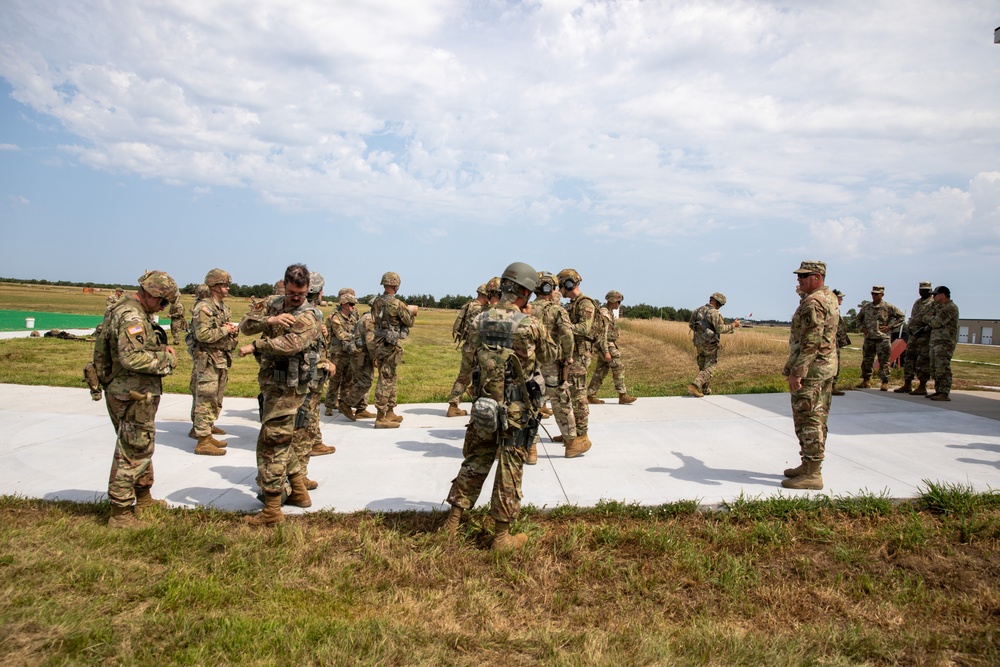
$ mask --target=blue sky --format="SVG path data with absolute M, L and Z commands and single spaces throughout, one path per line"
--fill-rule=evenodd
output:
M 1000 86 L 1000 46 L 991 42 L 1000 14 L 995 1 L 653 2 L 370 0 L 359 2 L 257 1 L 4 0 L 0 13 L 0 276 L 127 283 L 149 268 L 165 269 L 182 284 L 200 281 L 210 267 L 227 268 L 239 283 L 273 282 L 290 262 L 303 261 L 326 276 L 329 293 L 344 285 L 373 294 L 384 270 L 402 274 L 402 293 L 467 293 L 515 260 L 554 272 L 574 266 L 593 297 L 618 288 L 630 302 L 696 308 L 715 290 L 728 295 L 724 315 L 786 319 L 796 306 L 792 271 L 802 259 L 825 259 L 829 284 L 847 292 L 847 308 L 866 298 L 873 283 L 886 285 L 886 299 L 908 309 L 921 279 L 949 286 L 965 317 L 1000 318 Z

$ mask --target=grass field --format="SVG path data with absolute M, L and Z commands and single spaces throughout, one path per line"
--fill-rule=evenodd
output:
M 883 496 L 740 498 L 720 512 L 699 512 L 696 500 L 649 508 L 606 501 L 593 509 L 561 507 L 545 514 L 528 505 L 514 529 L 532 537 L 523 552 L 501 555 L 488 550 L 493 524 L 483 510 L 474 511 L 457 543 L 433 531 L 442 515 L 424 512 L 338 514 L 320 511 L 293 518 L 273 530 L 251 530 L 232 512 L 156 508 L 145 513 L 146 529 L 109 532 L 107 503 L 73 503 L 0 496 L 0 664 L 5 665 L 750 665 L 999 665 L 1000 656 L 1000 494 L 926 482 L 917 499 L 900 503 Z M 622 342 L 631 390 L 640 396 L 681 394 L 697 368 L 685 324 L 655 321 L 624 321 Z M 406 343 L 406 362 L 401 372 L 401 402 L 445 401 L 460 359 L 448 335 L 455 312 L 424 310 Z M 714 387 L 720 393 L 785 391 L 779 370 L 787 353 L 787 330 L 760 327 L 727 336 Z M 45 338 L 0 341 L 0 381 L 82 387 L 79 372 L 90 353 L 89 343 Z M 67 312 L 103 311 L 104 297 L 0 286 L 0 307 Z M 1000 384 L 999 353 L 977 346 L 955 367 L 956 387 Z M 234 362 L 230 395 L 256 396 L 256 366 L 250 359 Z M 165 382 L 167 391 L 186 392 L 191 362 L 182 354 L 182 368 Z M 858 383 L 859 350 L 847 350 L 842 385 Z M 246 306 L 234 300 L 237 317 Z

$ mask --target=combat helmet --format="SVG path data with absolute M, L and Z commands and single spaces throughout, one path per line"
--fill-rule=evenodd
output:
M 508 283 L 515 284 L 532 292 L 538 284 L 538 275 L 534 268 L 527 264 L 522 262 L 514 262 L 507 267 L 502 274 L 501 279 L 501 289 L 504 291 L 510 291 Z
M 383 274 L 380 284 L 384 286 L 393 286 L 397 287 L 401 285 L 401 280 L 399 274 L 390 271 Z
M 207 273 L 204 282 L 204 284 L 210 287 L 216 285 L 229 285 L 232 281 L 231 275 L 227 271 L 218 268 L 214 268 Z
M 196 287 L 195 292 L 195 297 L 198 301 L 206 298 L 210 295 L 210 287 L 206 284 L 201 284 Z
M 615 290 L 610 290 L 605 297 L 606 302 L 614 302 L 621 303 L 623 300 L 623 294 Z
M 325 284 L 325 281 L 322 275 L 317 272 L 313 271 L 309 275 L 309 281 L 308 294 L 310 299 L 314 299 L 316 295 L 320 294 Z
M 346 293 L 356 297 L 356 293 L 353 288 L 345 287 L 338 290 L 338 297 L 343 297 Z
M 477 287 L 476 292 L 478 296 L 488 297 L 489 291 L 485 283 Z
M 582 282 L 582 278 L 576 270 L 571 268 L 565 268 L 557 274 L 557 285 L 566 289 L 571 290 L 578 286 Z M 567 285 L 568 282 L 572 284 Z
M 350 292 L 342 292 L 339 297 L 339 304 L 343 305 L 346 304 L 357 304 L 358 300 L 354 293 Z
M 486 287 L 489 294 L 498 294 L 500 291 L 500 287 L 501 281 L 500 277 L 493 277 L 486 283 Z
M 148 271 L 139 278 L 138 283 L 143 290 L 148 294 L 158 298 L 165 299 L 169 302 L 173 302 L 179 294 L 176 282 L 165 272 L 153 270 L 155 271 Z
M 536 294 L 546 296 L 554 292 L 557 286 L 555 276 L 549 272 L 545 271 L 538 271 L 538 283 L 534 291 Z
M 720 308 L 725 305 L 727 301 L 725 295 L 720 292 L 714 292 L 710 297 L 710 299 L 714 299 L 717 303 Z

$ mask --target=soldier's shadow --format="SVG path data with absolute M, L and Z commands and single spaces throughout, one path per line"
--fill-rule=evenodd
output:
M 739 469 L 714 468 L 708 467 L 702 460 L 674 451 L 673 454 L 683 463 L 680 467 L 672 469 L 660 467 L 648 468 L 648 472 L 666 473 L 676 479 L 700 484 L 718 486 L 724 483 L 745 483 L 750 482 L 767 486 L 779 486 L 784 477 L 783 475 L 763 473 Z
M 443 442 L 400 441 L 395 444 L 401 449 L 408 451 L 420 453 L 422 452 L 424 457 L 437 458 L 435 457 L 463 459 L 462 446 L 457 447 Z

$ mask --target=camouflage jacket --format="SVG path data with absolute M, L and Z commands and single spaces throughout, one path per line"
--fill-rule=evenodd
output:
M 476 318 L 482 310 L 483 306 L 478 299 L 473 299 L 463 305 L 458 314 L 452 328 L 452 336 L 455 341 L 465 346 L 469 346 L 469 340 L 472 326 Z
M 851 342 L 849 338 L 845 321 L 842 315 L 838 315 L 837 338 L 837 347 L 842 348 L 848 346 Z
M 930 314 L 928 323 L 931 329 L 930 340 L 932 344 L 936 342 L 945 342 L 957 344 L 959 327 L 959 308 L 952 300 L 945 303 L 934 303 L 933 309 Z
M 566 310 L 560 303 L 546 299 L 532 301 L 532 313 L 544 328 L 556 347 L 556 357 L 553 361 L 564 362 L 572 357 L 574 349 L 574 338 L 572 324 Z
M 374 360 L 375 348 L 376 344 L 374 332 L 374 322 L 370 310 L 361 315 L 355 325 L 353 331 L 353 341 L 355 349 L 354 354 L 357 355 L 361 354 L 368 356 L 369 360 Z
M 168 311 L 168 315 L 172 322 L 179 319 L 184 320 L 184 308 L 180 298 L 178 298 L 171 303 Z
M 414 316 L 407 308 L 405 303 L 392 294 L 383 294 L 378 296 L 372 301 L 371 310 L 374 326 L 374 335 L 379 346 L 400 347 L 398 342 L 407 337 L 414 320 Z M 387 349 L 386 354 L 392 351 Z
M 113 378 L 104 390 L 110 395 L 127 395 L 131 390 L 158 395 L 162 393 L 161 378 L 174 370 L 177 359 L 166 351 L 166 332 L 152 322 L 149 315 L 134 296 L 127 296 L 115 306 L 106 322 L 108 329 Z
M 573 357 L 582 357 L 590 354 L 595 348 L 603 352 L 606 348 L 606 337 L 601 326 L 595 327 L 595 318 L 599 317 L 599 306 L 595 300 L 585 295 L 581 294 L 571 300 L 566 309 L 569 315 L 574 339 L 574 346 Z
M 237 346 L 238 335 L 228 333 L 225 325 L 231 323 L 231 310 L 226 303 L 211 296 L 199 300 L 192 309 L 192 323 L 190 336 L 192 355 L 206 354 L 216 368 L 224 368 L 230 366 L 232 361 L 231 351 Z
M 356 310 L 346 315 L 339 306 L 326 320 L 326 324 L 328 331 L 328 337 L 327 352 L 331 358 L 344 354 L 349 354 L 355 351 L 354 334 L 354 328 L 358 321 L 359 317 Z
M 256 352 L 260 365 L 258 380 L 261 389 L 274 386 L 293 387 L 298 394 L 306 393 L 321 381 L 318 373 L 322 355 L 322 313 L 308 301 L 295 309 L 285 308 L 285 296 L 276 296 L 267 301 L 258 302 L 242 319 L 239 326 L 240 331 L 246 335 L 263 334 L 255 342 Z M 296 321 L 290 326 L 265 323 L 266 319 L 285 312 L 292 314 Z
M 838 301 L 828 287 L 824 286 L 803 297 L 792 319 L 789 342 L 789 356 L 782 374 L 804 378 L 822 380 L 832 379 L 837 373 L 836 339 L 840 315 Z
M 880 304 L 876 305 L 872 302 L 867 303 L 861 308 L 857 318 L 859 330 L 868 339 L 890 339 L 892 331 L 902 325 L 905 320 L 905 314 L 889 302 L 883 300 Z M 888 327 L 888 332 L 881 331 L 880 327 Z
M 620 334 L 614 314 L 607 306 L 602 306 L 599 311 L 605 322 L 605 336 L 608 343 L 616 343 L 619 338 Z
M 916 300 L 911 309 L 911 314 L 907 326 L 910 336 L 930 336 L 930 331 L 929 322 L 930 318 L 930 314 L 935 304 L 932 297 L 928 296 L 927 298 L 921 298 Z
M 694 310 L 689 320 L 689 327 L 693 333 L 693 343 L 697 348 L 705 350 L 720 349 L 721 345 L 720 338 L 722 334 L 732 333 L 735 328 L 733 324 L 727 324 L 719 311 L 710 304 L 706 304 Z

